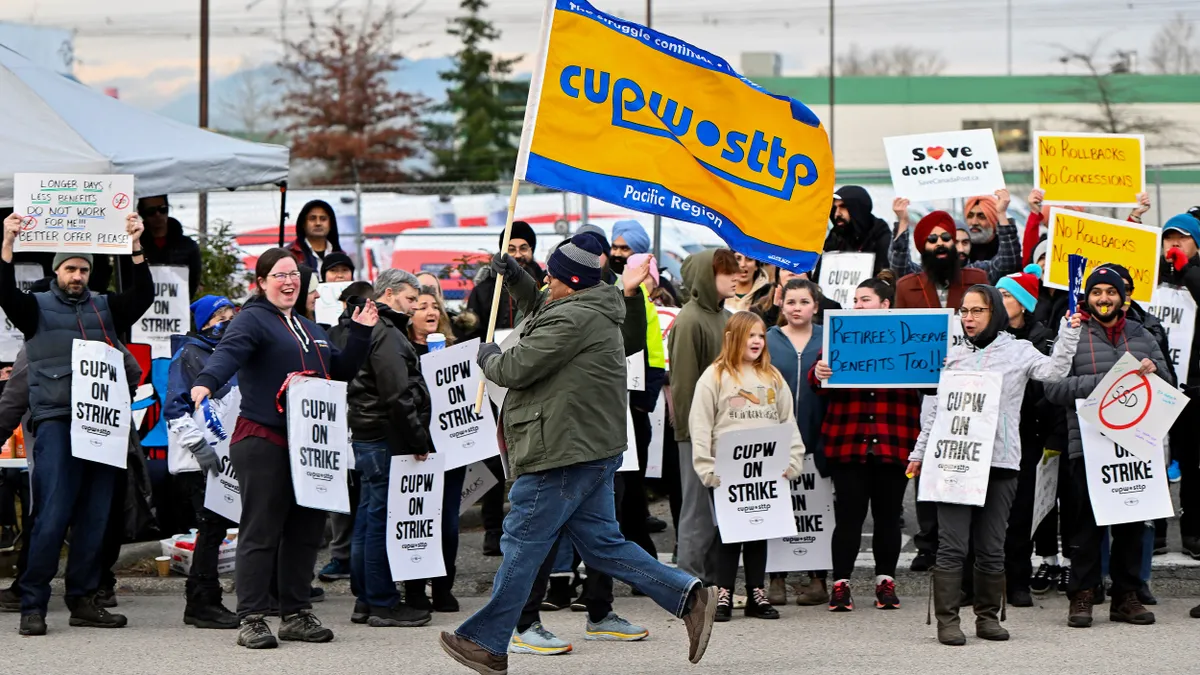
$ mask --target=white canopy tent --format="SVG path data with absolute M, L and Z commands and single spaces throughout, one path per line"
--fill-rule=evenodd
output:
M 189 126 L 123 103 L 28 60 L 0 44 L 0 206 L 13 206 L 13 173 L 134 174 L 137 197 L 232 188 L 280 182 L 287 178 L 289 152 L 286 147 L 243 141 Z

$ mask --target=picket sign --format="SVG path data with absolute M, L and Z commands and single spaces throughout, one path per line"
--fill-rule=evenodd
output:
M 442 533 L 441 525 L 444 484 L 444 454 L 432 452 L 425 461 L 418 461 L 414 456 L 402 455 L 391 457 L 387 509 L 386 548 L 393 581 L 436 578 L 445 575 L 445 565 L 441 547 Z
M 645 365 L 646 357 L 645 351 L 643 350 L 630 356 L 626 357 L 627 381 L 627 390 L 632 391 L 645 391 L 646 377 Z
M 993 193 L 1006 187 L 1003 173 L 992 129 L 973 129 L 888 137 L 882 139 L 887 157 L 895 195 L 917 202 L 925 202 Z
M 347 479 L 347 456 L 351 451 L 348 436 L 346 392 L 347 383 L 310 377 L 296 377 L 288 385 L 286 394 L 289 458 L 296 503 L 301 506 L 322 510 L 350 514 L 350 503 Z
M 628 405 L 628 399 L 627 397 L 626 408 L 626 428 L 627 440 L 626 449 L 623 454 L 622 460 L 622 464 L 617 471 L 621 472 L 636 471 L 640 468 L 637 450 L 637 444 L 632 417 L 632 413 Z
M 1031 538 L 1036 536 L 1037 530 L 1040 524 L 1055 507 L 1057 503 L 1057 493 L 1061 456 L 1057 454 L 1049 457 L 1044 457 L 1037 465 Z
M 853 305 L 854 295 L 859 283 L 873 276 L 875 259 L 875 253 L 826 253 L 821 256 L 818 284 L 826 297 L 838 302 L 841 307 L 849 307 Z
M 343 291 L 354 282 L 350 281 L 321 283 L 317 285 L 318 297 L 314 307 L 316 322 L 321 325 L 333 325 L 337 324 L 344 310 L 343 306 L 339 299 Z
M 791 482 L 791 498 L 798 535 L 768 540 L 766 572 L 783 572 L 825 570 L 832 568 L 832 537 L 835 526 L 834 503 L 834 492 L 831 479 L 821 477 L 815 466 L 812 454 L 805 454 L 802 474 Z
M 891 309 L 887 310 L 832 310 L 825 312 L 822 351 L 833 373 L 822 386 L 826 388 L 919 388 L 936 386 L 948 349 L 951 326 L 955 320 L 953 309 Z
M 1140 375 L 1140 360 L 1127 351 L 1114 365 L 1088 397 L 1079 402 L 1078 415 L 1108 438 L 1137 456 L 1147 461 L 1157 458 L 1165 445 L 1167 434 L 1176 419 L 1183 411 L 1190 399 L 1155 374 Z
M 478 391 L 482 371 L 475 361 L 481 341 L 477 338 L 440 350 L 421 355 L 421 370 L 431 397 L 432 411 L 429 432 L 434 448 L 446 456 L 445 463 L 447 470 L 465 466 L 497 455 L 499 451 L 495 421 L 489 409 L 479 414 L 475 412 L 473 393 Z
M 150 271 L 153 279 L 154 301 L 151 306 L 131 328 L 132 342 L 151 345 L 152 358 L 172 358 L 171 337 L 188 333 L 191 329 L 189 286 L 189 269 L 185 266 L 150 265 Z
M 665 437 L 665 427 L 667 412 L 667 402 L 665 393 L 661 392 L 654 411 L 650 413 L 651 430 L 652 434 L 649 447 L 645 477 L 650 478 L 662 478 Z
M 1100 429 L 1087 422 L 1081 414 L 1079 419 L 1089 497 L 1096 523 L 1100 527 L 1132 522 L 1141 522 L 1171 517 L 1174 513 L 1166 473 L 1165 452 L 1161 446 L 1153 456 L 1138 457 L 1103 435 Z M 1082 403 L 1077 400 L 1077 411 Z
M 72 345 L 71 363 L 72 367 L 70 436 L 72 457 L 109 465 L 122 469 L 126 468 L 131 429 L 131 402 L 122 352 L 104 342 L 74 339 Z
M 229 456 L 230 443 L 240 408 L 241 397 L 239 387 L 233 387 L 228 394 L 219 400 L 206 399 L 205 403 L 210 406 L 224 433 L 224 439 L 218 437 L 206 422 L 204 410 L 196 411 L 193 416 L 198 427 L 202 429 L 206 440 L 217 455 L 221 463 L 222 471 L 220 475 L 206 474 L 206 489 L 204 503 L 205 508 L 236 523 L 240 522 L 242 508 L 241 503 L 240 486 Z
M 24 335 L 15 327 L 1 309 L 0 311 L 0 361 L 11 362 L 15 361 L 24 341 Z M 20 290 L 28 292 L 33 284 L 45 277 L 41 264 L 27 263 L 18 263 L 13 266 L 17 285 Z
M 794 422 L 723 433 L 716 441 L 714 472 L 722 482 L 713 492 L 716 519 L 722 541 L 726 543 L 766 540 L 797 535 L 796 523 L 792 513 L 788 481 L 782 476 L 789 466 L 792 436 L 795 432 Z
M 50 174 L 16 173 L 13 177 L 13 211 L 22 217 L 21 231 L 13 245 L 13 251 L 90 253 L 100 255 L 129 255 L 132 250 L 132 240 L 126 229 L 126 216 L 134 212 L 134 176 L 127 174 Z
M 1197 305 L 1190 292 L 1186 289 L 1163 284 L 1157 287 L 1148 311 L 1156 316 L 1161 320 L 1168 337 L 1169 353 L 1165 356 L 1172 362 L 1180 388 L 1188 381 L 1191 351 L 1196 325 Z
M 482 462 L 477 462 L 467 466 L 465 474 L 459 509 L 460 514 L 464 513 L 487 492 L 499 482 L 489 468 Z
M 918 500 L 923 501 L 982 506 L 985 502 L 1001 402 L 1003 377 L 1001 373 L 974 371 L 943 371 L 939 382 L 935 415 L 928 437 L 919 483 Z
M 502 352 L 506 352 L 519 342 L 520 334 L 520 330 L 508 329 L 503 329 L 494 331 L 494 339 L 496 344 L 501 348 Z M 484 379 L 486 391 L 490 399 L 498 410 L 503 410 L 503 404 L 507 394 L 507 388 L 501 386 L 485 378 Z
M 670 372 L 670 351 L 668 347 L 668 340 L 670 332 L 681 309 L 670 307 L 658 307 L 657 310 L 660 327 L 662 331 L 662 335 L 664 350 L 664 370 Z

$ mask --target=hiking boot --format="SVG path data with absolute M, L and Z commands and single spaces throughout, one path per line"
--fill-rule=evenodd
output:
M 731 589 L 719 588 L 717 590 L 716 608 L 714 618 L 714 622 L 726 622 L 731 620 L 733 608 L 733 595 Z
M 350 619 L 353 624 L 367 624 L 370 616 L 370 608 L 368 604 L 356 598 Z
M 900 609 L 900 602 L 896 593 L 895 582 L 893 578 L 885 576 L 877 583 L 875 591 L 876 601 L 875 605 L 877 609 L 885 610 Z
M 96 596 L 94 594 L 76 599 L 71 610 L 69 625 L 75 627 L 112 628 L 121 628 L 127 626 L 127 618 L 119 614 L 111 614 L 97 603 Z
M 1069 627 L 1086 628 L 1091 626 L 1093 622 L 1093 609 L 1094 591 L 1090 589 L 1078 591 L 1071 599 L 1068 620 Z
M 23 636 L 44 636 L 47 632 L 47 625 L 43 615 L 35 613 L 21 616 L 19 627 L 19 634 Z
M 990 573 L 974 568 L 974 609 L 976 616 L 976 634 L 979 638 L 992 641 L 1007 641 L 1011 635 L 1001 624 L 1002 603 L 1004 596 L 1005 576 L 1003 572 Z
M 589 619 L 586 625 L 586 639 L 602 641 L 625 641 L 629 642 L 642 640 L 649 636 L 649 631 L 643 627 L 633 624 L 610 611 L 602 621 L 594 623 Z
M 336 580 L 349 579 L 351 575 L 349 560 L 342 560 L 334 558 L 318 572 L 318 579 L 323 582 L 331 582 Z
M 768 598 L 771 604 L 779 606 L 787 604 L 787 593 L 786 578 L 782 576 L 772 577 L 769 581 L 768 594 Z
M 333 640 L 334 634 L 330 629 L 323 627 L 320 621 L 311 611 L 304 610 L 283 618 L 279 631 L 279 640 L 317 643 L 325 643 Z
M 200 629 L 224 629 L 229 630 L 238 628 L 240 623 L 236 615 L 225 607 L 218 599 L 216 602 L 202 603 L 190 603 L 185 607 L 184 618 L 184 623 Z
M 919 551 L 912 561 L 910 568 L 911 572 L 925 572 L 931 570 L 936 561 L 933 554 Z
M 947 571 L 934 568 L 932 575 L 933 610 L 937 621 L 938 640 L 942 645 L 959 646 L 965 645 L 966 639 L 960 627 L 959 607 L 958 603 L 962 593 L 962 571 Z
M 251 649 L 269 649 L 278 647 L 278 641 L 271 631 L 263 615 L 249 615 L 241 621 L 236 644 Z
M 483 556 L 502 556 L 500 544 L 502 535 L 502 530 L 489 530 L 485 532 L 482 550 Z
M 830 595 L 826 585 L 826 580 L 821 578 L 812 578 L 809 585 L 796 597 L 796 604 L 799 606 L 815 606 L 824 604 L 830 601 Z
M 419 627 L 429 624 L 432 618 L 430 611 L 415 608 L 399 603 L 390 608 L 370 608 L 370 614 L 366 623 L 372 627 Z
M 829 611 L 834 612 L 848 612 L 853 611 L 854 607 L 849 581 L 843 579 L 835 582 L 833 588 L 833 592 L 829 595 L 828 606 Z
M 549 587 L 546 595 L 540 606 L 541 611 L 557 611 L 569 608 L 574 600 L 574 588 L 572 582 L 572 576 L 552 576 L 549 580 Z
M 768 598 L 765 588 L 755 588 L 750 590 L 748 599 L 743 615 L 749 618 L 772 619 L 778 619 L 780 616 L 778 611 L 773 607 Z
M 1029 590 L 1034 594 L 1041 595 L 1046 593 L 1055 587 L 1055 583 L 1061 573 L 1061 569 L 1056 565 L 1051 565 L 1043 562 L 1029 581 Z
M 0 591 L 0 612 L 20 612 L 20 596 L 16 589 L 15 586 Z
M 717 591 L 715 587 L 702 587 L 697 585 L 693 587 L 691 607 L 683 617 L 689 638 L 689 661 L 694 664 L 699 663 L 707 648 L 711 634 L 717 606 Z
M 571 644 L 559 638 L 547 629 L 539 622 L 534 622 L 526 631 L 519 633 L 515 630 L 511 639 L 509 649 L 510 653 L 542 655 L 555 655 L 568 653 L 573 649 Z
M 483 675 L 507 675 L 508 655 L 496 656 L 474 643 L 453 633 L 442 632 L 439 637 L 439 643 L 444 651 L 457 662 Z
M 1113 598 L 1110 607 L 1110 621 L 1128 623 L 1136 625 L 1149 625 L 1155 623 L 1155 615 L 1144 607 L 1135 591 L 1125 591 Z

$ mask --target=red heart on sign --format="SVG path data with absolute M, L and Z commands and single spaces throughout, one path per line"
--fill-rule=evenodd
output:
M 926 149 L 929 156 L 936 160 L 940 159 L 943 155 L 945 151 L 942 146 L 935 146 L 933 147 L 929 147 Z

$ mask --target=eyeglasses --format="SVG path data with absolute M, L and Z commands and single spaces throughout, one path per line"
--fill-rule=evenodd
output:
M 981 318 L 986 314 L 990 313 L 991 309 L 984 307 L 978 307 L 970 308 L 962 307 L 959 311 L 962 316 L 970 316 L 974 318 Z
M 269 276 L 278 282 L 282 283 L 289 280 L 298 280 L 301 276 L 299 271 L 293 271 L 295 272 L 270 274 Z
M 523 245 L 519 247 L 511 245 L 508 247 L 508 251 L 510 254 L 514 253 L 527 254 L 531 252 L 532 250 L 529 245 Z
M 940 236 L 940 240 L 943 242 L 949 242 L 953 240 L 954 236 L 947 232 L 943 232 Z M 927 242 L 931 244 L 939 242 L 939 235 L 934 234 L 930 234 L 927 238 Z
M 158 214 L 159 215 L 168 215 L 170 208 L 168 205 L 163 205 L 156 207 L 147 207 L 139 208 L 138 211 L 139 215 L 146 216 Z

